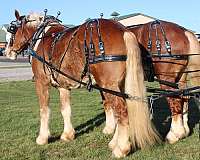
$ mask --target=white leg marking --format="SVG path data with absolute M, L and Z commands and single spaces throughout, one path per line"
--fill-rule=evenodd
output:
M 185 129 L 183 125 L 183 119 L 182 114 L 177 114 L 179 115 L 172 116 L 172 121 L 170 130 L 166 137 L 167 141 L 171 144 L 175 143 L 176 142 L 180 139 L 182 139 L 185 135 Z
M 189 135 L 190 131 L 188 124 L 188 103 L 184 102 L 183 109 L 183 122 L 185 130 L 185 137 L 187 137 Z
M 125 126 L 120 124 L 118 126 L 118 131 L 117 144 L 116 142 L 115 146 L 112 151 L 114 157 L 119 158 L 124 157 L 130 152 L 131 148 L 131 146 L 129 140 L 129 136 L 128 125 Z
M 50 134 L 48 125 L 49 121 L 49 119 L 50 111 L 48 107 L 44 109 L 40 109 L 40 128 L 39 135 L 36 140 L 36 143 L 40 145 L 47 144 L 48 142 L 48 137 Z
M 106 120 L 106 124 L 103 130 L 103 133 L 106 134 L 112 134 L 113 133 L 115 129 L 116 123 L 113 110 L 111 107 L 109 109 L 105 110 Z
M 70 97 L 70 91 L 63 88 L 61 88 L 59 89 L 60 93 L 61 109 L 61 113 L 63 117 L 64 121 L 64 130 L 61 136 L 61 139 L 65 141 L 73 140 L 74 138 L 75 132 L 72 125 L 71 120 L 71 114 Z

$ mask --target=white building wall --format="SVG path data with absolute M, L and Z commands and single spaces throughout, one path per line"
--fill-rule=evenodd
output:
M 11 32 L 10 34 L 4 26 L 3 25 L 2 30 L 4 30 L 6 34 L 6 42 L 8 43 L 9 42 L 11 37 Z

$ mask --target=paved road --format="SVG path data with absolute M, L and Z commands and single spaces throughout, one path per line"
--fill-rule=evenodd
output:
M 28 61 L 28 58 L 20 57 L 15 61 L 10 60 L 5 57 L 1 56 L 0 57 L 0 82 L 9 81 L 24 80 L 28 80 L 32 79 L 32 73 L 31 66 Z

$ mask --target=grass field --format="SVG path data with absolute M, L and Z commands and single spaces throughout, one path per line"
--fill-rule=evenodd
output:
M 86 90 L 82 89 L 72 91 L 72 115 L 73 113 L 72 121 L 76 131 L 76 139 L 68 143 L 61 142 L 59 138 L 63 128 L 63 123 L 61 115 L 59 111 L 59 99 L 57 91 L 54 89 L 51 90 L 51 100 L 50 104 L 51 110 L 51 120 L 50 127 L 52 136 L 48 145 L 40 146 L 36 145 L 35 141 L 39 127 L 39 110 L 37 98 L 35 94 L 34 83 L 30 81 L 21 81 L 17 82 L 12 82 L 0 83 L 0 159 L 5 160 L 18 160 L 22 159 L 43 160 L 56 160 L 60 159 L 67 160 L 106 160 L 111 159 L 111 153 L 107 146 L 108 142 L 110 141 L 112 136 L 106 136 L 102 134 L 105 118 L 103 113 L 101 101 L 98 92 L 88 93 Z M 177 160 L 181 159 L 186 160 L 200 160 L 200 141 L 198 135 L 198 125 L 196 125 L 197 121 L 199 118 L 199 111 L 195 108 L 193 103 L 191 102 L 192 109 L 189 122 L 191 123 L 190 127 L 193 128 L 193 133 L 188 137 L 173 145 L 165 144 L 144 150 L 139 150 L 134 153 L 132 153 L 124 160 Z M 161 100 L 155 103 L 155 115 L 154 120 L 157 121 L 156 125 L 161 133 L 164 134 L 168 128 L 169 124 L 169 120 L 165 102 Z M 161 103 L 163 107 L 159 107 Z

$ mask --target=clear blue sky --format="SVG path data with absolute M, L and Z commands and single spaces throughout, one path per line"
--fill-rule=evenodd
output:
M 57 11 L 61 11 L 60 19 L 66 24 L 78 24 L 83 23 L 85 19 L 90 18 L 94 18 L 99 17 L 99 15 L 102 11 L 104 14 L 104 18 L 110 18 L 110 14 L 114 11 L 117 11 L 121 15 L 125 15 L 135 13 L 142 13 L 156 18 L 165 20 L 175 22 L 187 28 L 195 31 L 200 32 L 200 0 L 1 0 L 0 9 L 0 24 L 8 23 L 12 20 L 14 20 L 14 10 L 16 9 L 20 11 L 22 15 L 27 15 L 31 11 L 42 12 L 46 8 L 49 10 L 48 14 L 55 15 Z

